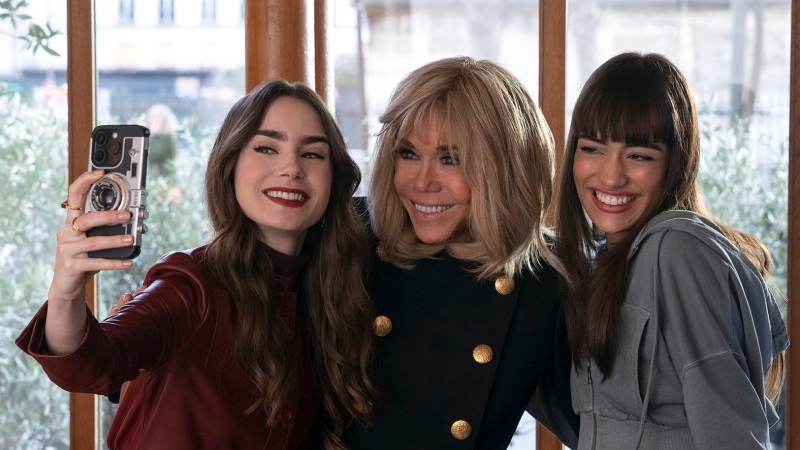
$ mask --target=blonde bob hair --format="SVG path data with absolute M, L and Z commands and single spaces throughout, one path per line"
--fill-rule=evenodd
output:
M 482 280 L 501 274 L 512 276 L 537 265 L 540 257 L 556 262 L 546 244 L 544 222 L 551 201 L 554 170 L 554 143 L 552 135 L 540 110 L 518 79 L 494 62 L 466 57 L 454 57 L 431 62 L 409 73 L 393 91 L 388 105 L 380 120 L 382 127 L 378 135 L 370 185 L 369 206 L 373 230 L 380 239 L 386 259 L 399 267 L 412 268 L 414 260 L 429 257 L 444 251 L 459 259 L 473 262 L 474 270 Z M 464 234 L 459 234 L 440 244 L 425 244 L 417 238 L 408 215 L 401 203 L 393 184 L 395 165 L 401 143 L 410 133 L 420 134 L 425 124 L 437 127 L 442 145 L 458 148 L 458 158 L 471 192 L 470 207 Z

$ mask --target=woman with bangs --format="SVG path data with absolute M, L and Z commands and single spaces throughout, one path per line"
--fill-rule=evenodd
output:
M 561 174 L 557 220 L 556 253 L 567 268 L 565 304 L 573 362 L 571 403 L 580 417 L 580 449 L 769 449 L 769 429 L 778 419 L 773 406 L 783 383 L 783 354 L 788 345 L 786 329 L 768 279 L 773 260 L 761 242 L 714 219 L 702 203 L 697 179 L 700 160 L 700 139 L 696 109 L 687 80 L 669 60 L 658 54 L 625 53 L 610 59 L 590 76 L 574 108 Z
M 378 314 L 373 325 L 378 337 L 376 383 L 385 397 L 374 407 L 373 425 L 352 430 L 347 439 L 352 449 L 506 449 L 527 406 L 537 392 L 531 411 L 569 444 L 575 444 L 577 420 L 569 404 L 568 374 L 570 363 L 555 267 L 560 267 L 550 250 L 544 220 L 551 202 L 553 171 L 553 139 L 540 110 L 517 79 L 493 62 L 462 57 L 434 61 L 408 74 L 395 89 L 380 123 L 367 208 L 375 238 L 368 286 Z

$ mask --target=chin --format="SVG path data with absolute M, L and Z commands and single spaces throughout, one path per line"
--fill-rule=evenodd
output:
M 446 239 L 434 238 L 429 238 L 419 237 L 419 235 L 418 234 L 418 239 L 423 243 L 429 245 L 434 245 L 442 243 Z
M 447 236 L 441 236 L 433 235 L 429 233 L 418 233 L 415 229 L 415 233 L 418 239 L 425 244 L 432 245 L 439 244 L 447 240 Z

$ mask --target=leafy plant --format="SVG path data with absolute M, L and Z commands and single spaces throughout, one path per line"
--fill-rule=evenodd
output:
M 35 54 L 39 48 L 52 55 L 59 56 L 59 53 L 54 50 L 50 47 L 50 39 L 61 34 L 60 31 L 52 29 L 48 23 L 44 27 L 33 22 L 31 17 L 23 11 L 29 6 L 27 0 L 1 0 L 0 5 L 0 21 L 6 21 L 10 22 L 15 31 L 23 23 L 28 23 L 27 34 L 11 35 L 25 43 L 24 50 L 30 50 Z
M 754 136 L 746 132 L 739 121 L 735 120 L 732 127 L 726 119 L 706 111 L 701 117 L 702 143 L 700 181 L 704 199 L 712 213 L 724 223 L 754 236 L 766 245 L 774 260 L 773 280 L 782 292 L 786 292 L 788 236 L 788 142 L 777 142 L 769 135 Z
M 0 96 L 0 127 L 5 130 L 0 136 L 0 176 L 4 181 L 0 186 L 4 201 L 0 202 L 0 311 L 4 319 L 0 329 L 0 414 L 0 448 L 43 448 L 47 446 L 66 450 L 69 446 L 69 416 L 67 395 L 48 380 L 37 363 L 19 350 L 14 344 L 15 338 L 43 302 L 52 272 L 52 264 L 55 246 L 54 232 L 64 221 L 58 205 L 63 198 L 67 181 L 66 138 L 66 117 L 28 104 L 18 95 Z
M 69 449 L 69 405 L 67 393 L 50 382 L 37 363 L 17 348 L 13 341 L 45 300 L 52 273 L 56 229 L 64 224 L 64 211 L 57 206 L 65 198 L 67 183 L 67 117 L 50 109 L 30 103 L 17 93 L 0 97 L 0 126 L 4 131 L 0 136 L 0 180 L 0 193 L 4 200 L 0 203 L 0 313 L 4 319 L 0 325 L 0 416 L 0 449 Z M 173 178 L 148 179 L 149 232 L 144 236 L 142 253 L 129 271 L 101 273 L 98 317 L 105 317 L 109 306 L 124 292 L 133 292 L 141 283 L 147 269 L 164 253 L 193 247 L 201 244 L 206 235 L 206 218 L 203 200 L 203 177 L 206 159 L 212 144 L 212 133 L 192 122 L 184 125 L 181 141 L 186 154 L 181 158 Z M 100 404 L 111 405 L 103 400 Z

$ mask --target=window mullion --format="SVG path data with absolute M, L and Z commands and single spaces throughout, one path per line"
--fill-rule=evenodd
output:
M 71 182 L 87 169 L 90 134 L 95 122 L 96 77 L 94 47 L 94 0 L 70 0 L 67 4 L 67 33 L 68 57 L 67 72 L 68 94 L 68 133 L 69 181 Z M 70 394 L 70 431 L 71 449 L 97 449 L 97 423 L 98 413 L 96 396 L 89 394 Z M 96 311 L 96 276 L 87 284 L 86 301 L 92 310 Z M 68 187 L 64 186 L 64 198 Z

